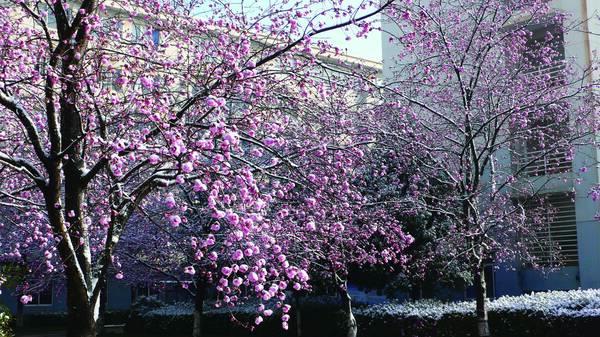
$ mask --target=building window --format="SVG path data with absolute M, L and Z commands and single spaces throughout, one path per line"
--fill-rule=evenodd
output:
M 142 297 L 153 296 L 158 296 L 159 292 L 157 288 L 152 286 L 150 283 L 141 283 L 139 284 L 131 287 L 131 303 L 135 302 L 138 298 Z
M 53 303 L 53 287 L 51 283 L 44 291 L 34 294 L 32 294 L 32 301 L 27 304 L 27 306 L 34 306 L 38 305 L 41 306 L 45 306 L 52 305 Z
M 143 41 L 146 30 L 146 27 L 140 24 L 134 22 L 133 25 L 133 40 L 136 42 L 141 42 Z
M 569 172 L 572 168 L 572 159 L 567 144 L 561 145 L 560 139 L 566 140 L 568 136 L 569 113 L 563 102 L 552 102 L 552 104 L 542 104 L 528 109 L 528 115 L 527 136 L 518 137 L 519 141 L 513 144 L 513 159 L 514 171 L 527 176 L 538 176 Z M 557 25 L 540 24 L 530 27 L 531 36 L 526 45 L 523 61 L 525 65 L 522 75 L 528 77 L 540 77 L 549 78 L 545 82 L 550 83 L 550 87 L 563 85 L 565 81 L 565 56 L 564 39 L 562 28 Z
M 534 235 L 526 240 L 529 250 L 540 265 L 552 265 L 561 264 L 569 266 L 578 266 L 578 250 L 576 216 L 575 203 L 573 199 L 573 195 L 569 193 L 558 193 L 543 196 L 540 201 L 534 202 L 529 202 L 524 205 L 527 217 L 531 225 L 534 226 Z
M 160 42 L 160 31 L 156 29 L 153 29 L 152 33 L 152 37 L 153 41 L 155 47 L 159 46 Z

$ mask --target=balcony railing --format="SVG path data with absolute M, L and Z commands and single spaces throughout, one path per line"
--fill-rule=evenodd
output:
M 517 151 L 513 156 L 514 171 L 520 171 L 521 174 L 527 176 L 539 176 L 569 172 L 572 168 L 572 161 L 567 154 L 566 148 L 563 152 L 559 150 L 548 152 L 547 150 L 529 151 Z

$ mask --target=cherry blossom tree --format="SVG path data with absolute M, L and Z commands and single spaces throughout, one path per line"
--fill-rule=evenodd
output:
M 360 69 L 356 64 L 328 59 L 315 62 L 318 66 L 299 88 L 283 88 L 271 91 L 271 96 L 286 97 L 280 105 L 269 102 L 270 109 L 280 110 L 285 114 L 286 127 L 271 147 L 259 144 L 248 161 L 254 170 L 256 185 L 231 196 L 226 202 L 231 207 L 236 203 L 248 203 L 248 194 L 260 190 L 267 201 L 254 211 L 264 211 L 264 215 L 255 214 L 253 221 L 259 227 L 241 223 L 235 214 L 226 212 L 221 220 L 212 218 L 206 200 L 214 197 L 215 193 L 199 189 L 168 194 L 165 200 L 167 208 L 174 207 L 176 194 L 185 202 L 186 208 L 196 214 L 179 225 L 186 230 L 178 234 L 155 225 L 158 221 L 137 221 L 144 229 L 145 237 L 141 237 L 135 229 L 131 238 L 126 235 L 117 254 L 129 258 L 130 263 L 150 269 L 153 274 L 133 271 L 132 277 L 166 277 L 186 286 L 188 277 L 181 277 L 185 266 L 192 267 L 197 278 L 192 288 L 196 301 L 194 334 L 199 336 L 204 290 L 207 284 L 215 283 L 222 296 L 218 296 L 217 305 L 228 305 L 254 298 L 260 303 L 259 310 L 252 326 L 258 325 L 275 311 L 269 305 L 275 304 L 275 309 L 280 309 L 283 329 L 287 329 L 291 306 L 285 303 L 287 290 L 296 293 L 310 289 L 307 268 L 313 261 L 321 263 L 324 256 L 318 252 L 324 247 L 310 234 L 317 234 L 317 225 L 329 226 L 327 217 L 317 219 L 310 215 L 311 221 L 308 225 L 297 215 L 317 212 L 328 213 L 338 206 L 344 222 L 352 222 L 355 216 L 364 217 L 358 188 L 348 186 L 357 175 L 349 173 L 356 166 L 361 165 L 362 149 L 367 142 L 352 126 L 352 120 L 367 112 L 365 106 L 356 102 L 369 94 L 367 86 L 364 90 L 356 90 L 360 78 L 377 75 L 377 69 L 367 67 Z M 356 246 L 366 247 L 372 235 L 362 234 L 361 239 L 349 233 L 338 240 L 354 241 Z M 348 300 L 347 309 L 351 316 L 350 305 L 345 283 L 337 279 L 335 284 Z M 253 247 L 239 246 L 238 241 L 256 235 Z M 394 239 L 389 242 L 398 243 L 391 255 L 400 254 L 405 244 Z M 392 233 L 401 233 L 400 227 L 392 222 L 385 229 L 391 228 Z M 355 233 L 367 232 L 366 225 L 353 227 Z M 200 258 L 218 252 L 218 258 L 208 260 Z M 334 270 L 327 266 L 326 278 L 330 279 Z M 274 160 L 284 160 L 286 165 L 272 165 Z M 304 232 L 305 236 L 289 234 L 299 231 Z M 306 226 L 315 227 L 313 231 L 306 231 Z M 252 141 L 241 135 L 242 142 Z M 186 243 L 191 238 L 192 247 Z
M 277 170 L 278 175 L 288 177 L 287 181 L 276 181 L 270 186 L 274 197 L 269 211 L 274 215 L 268 217 L 277 249 L 285 253 L 287 260 L 309 272 L 303 279 L 314 278 L 333 287 L 341 299 L 344 316 L 338 323 L 344 336 L 356 336 L 357 324 L 352 312 L 352 300 L 348 290 L 349 269 L 353 267 L 382 266 L 388 270 L 403 268 L 406 262 L 405 249 L 412 241 L 412 237 L 404 233 L 403 228 L 383 204 L 373 203 L 366 192 L 368 183 L 363 178 L 370 168 L 367 155 L 373 142 L 370 134 L 365 134 L 362 122 L 378 102 L 370 100 L 372 87 L 364 85 L 365 74 L 356 71 L 355 76 L 347 77 L 343 69 L 330 69 L 329 76 L 340 90 L 327 91 L 320 95 L 320 101 L 309 109 L 296 109 L 308 113 L 291 119 L 291 126 L 285 131 L 303 135 L 286 145 L 284 152 L 296 154 L 293 168 L 283 167 Z
M 437 200 L 437 204 L 459 207 L 440 208 L 453 220 L 453 228 L 443 239 L 453 260 L 470 265 L 476 293 L 479 336 L 490 336 L 487 315 L 484 264 L 488 262 L 529 261 L 535 266 L 540 262 L 533 246 L 547 247 L 550 243 L 535 234 L 548 219 L 525 210 L 529 204 L 542 202 L 545 198 L 542 193 L 555 179 L 568 179 L 564 173 L 572 170 L 572 160 L 577 150 L 593 141 L 596 119 L 589 75 L 592 65 L 578 65 L 571 59 L 565 57 L 564 40 L 576 24 L 570 22 L 567 15 L 550 9 L 549 1 L 525 0 L 503 1 L 461 0 L 408 1 L 392 6 L 386 11 L 385 38 L 390 46 L 395 46 L 394 61 L 386 68 L 388 82 L 381 86 L 385 103 L 380 113 L 372 115 L 380 120 L 379 141 L 384 147 L 417 159 L 424 176 L 436 179 L 439 186 L 448 186 L 446 196 L 430 189 L 426 199 Z M 416 207 L 427 210 L 431 206 L 415 198 Z
M 145 209 L 175 186 L 213 193 L 207 198 L 205 211 L 214 219 L 237 219 L 242 224 L 258 222 L 250 208 L 259 209 L 270 201 L 254 188 L 254 171 L 288 165 L 286 159 L 273 156 L 271 160 L 257 164 L 248 159 L 254 152 L 276 147 L 285 140 L 281 137 L 286 125 L 283 112 L 260 108 L 275 98 L 268 89 L 273 86 L 305 87 L 304 75 L 319 58 L 331 50 L 326 44 L 314 40 L 320 33 L 347 27 L 369 31 L 368 20 L 392 3 L 365 3 L 358 8 L 341 2 L 321 3 L 307 2 L 240 5 L 198 1 L 107 1 L 85 0 L 80 2 L 11 0 L 0 4 L 0 117 L 0 186 L 2 206 L 15 210 L 14 217 L 30 216 L 35 222 L 3 221 L 3 231 L 20 225 L 23 235 L 5 249 L 18 258 L 24 241 L 30 249 L 39 248 L 51 252 L 34 255 L 66 279 L 69 321 L 67 336 L 94 336 L 102 289 L 114 260 L 114 253 L 132 215 Z M 186 222 L 186 207 L 175 198 L 176 205 L 164 215 L 172 227 Z M 227 204 L 233 193 L 244 196 L 244 203 Z M 235 104 L 242 104 L 244 109 L 232 110 Z

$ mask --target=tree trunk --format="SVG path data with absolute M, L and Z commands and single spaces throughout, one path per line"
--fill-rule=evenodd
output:
M 67 277 L 67 296 L 68 316 L 67 337 L 96 337 L 96 318 L 94 314 L 95 308 L 92 308 L 87 299 L 88 298 L 86 290 L 73 284 L 69 277 Z
M 22 302 L 20 300 L 20 296 L 18 296 L 17 299 L 17 305 L 16 318 L 15 316 L 16 322 L 16 327 L 18 328 L 22 328 L 24 325 L 23 318 L 24 320 L 24 306 Z
M 341 322 L 341 327 L 343 330 L 343 337 L 357 337 L 357 323 L 352 311 L 352 307 L 351 298 L 347 291 L 347 285 L 345 282 L 340 288 L 340 294 L 342 301 L 343 306 L 342 308 L 344 313 L 346 314 L 343 322 Z
M 422 285 L 418 284 L 415 284 L 411 289 L 410 294 L 410 298 L 414 301 L 423 299 L 423 289 Z
M 204 302 L 206 294 L 206 285 L 203 280 L 196 282 L 196 292 L 194 298 L 193 328 L 193 337 L 202 337 L 203 319 L 203 310 Z
M 477 267 L 474 272 L 474 282 L 476 298 L 477 331 L 479 337 L 487 337 L 491 336 L 490 333 L 488 318 L 488 313 L 486 299 L 486 285 L 484 269 L 484 265 L 481 263 Z
M 301 296 L 299 291 L 296 291 L 293 296 L 294 302 L 294 307 L 296 315 L 296 337 L 302 337 L 302 320 L 300 306 L 300 299 L 299 297 Z
M 101 335 L 104 333 L 104 326 L 106 323 L 106 315 L 107 307 L 106 309 L 107 299 L 107 281 L 106 279 L 100 280 L 97 282 L 101 282 L 101 291 L 99 299 L 100 303 L 99 304 L 99 313 L 98 318 L 96 324 L 96 329 L 98 334 Z

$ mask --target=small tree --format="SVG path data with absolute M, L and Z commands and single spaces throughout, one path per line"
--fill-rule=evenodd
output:
M 369 171 L 368 153 L 372 142 L 371 135 L 363 132 L 361 121 L 371 113 L 372 106 L 365 97 L 371 95 L 365 89 L 362 100 L 357 103 L 340 94 L 323 95 L 320 108 L 336 113 L 319 113 L 319 107 L 306 124 L 306 118 L 298 120 L 302 126 L 304 139 L 298 139 L 295 145 L 300 153 L 293 171 L 284 170 L 285 176 L 293 177 L 294 181 L 273 185 L 275 198 L 272 204 L 274 236 L 277 243 L 292 261 L 310 271 L 310 276 L 334 288 L 342 302 L 343 319 L 338 322 L 342 336 L 356 336 L 358 328 L 352 310 L 352 299 L 348 291 L 348 276 L 351 268 L 366 268 L 370 266 L 381 266 L 391 271 L 395 268 L 403 268 L 406 262 L 405 250 L 413 239 L 386 209 L 386 205 L 376 203 L 369 197 L 363 176 Z M 362 74 L 356 73 L 359 82 L 352 81 L 346 88 L 366 88 L 361 85 Z
M 547 219 L 524 211 L 530 199 L 545 199 L 539 193 L 556 177 L 571 169 L 573 155 L 580 145 L 591 143 L 596 127 L 589 89 L 591 84 L 587 79 L 592 65 L 576 65 L 564 55 L 564 37 L 570 30 L 564 14 L 551 12 L 547 1 L 526 0 L 506 1 L 470 0 L 466 1 L 439 0 L 435 1 L 415 1 L 398 4 L 386 12 L 389 44 L 397 46 L 390 69 L 390 82 L 383 85 L 385 106 L 379 115 L 382 119 L 381 143 L 418 159 L 425 176 L 438 178 L 450 193 L 440 195 L 434 187 L 426 197 L 414 200 L 423 210 L 431 206 L 421 200 L 439 200 L 443 204 L 459 206 L 445 210 L 454 223 L 443 240 L 454 254 L 451 259 L 469 264 L 476 295 L 479 336 L 490 336 L 486 304 L 484 268 L 486 261 L 510 261 L 516 258 L 536 264 L 539 260 L 532 249 L 533 245 L 550 245 L 544 238 L 535 234 Z

